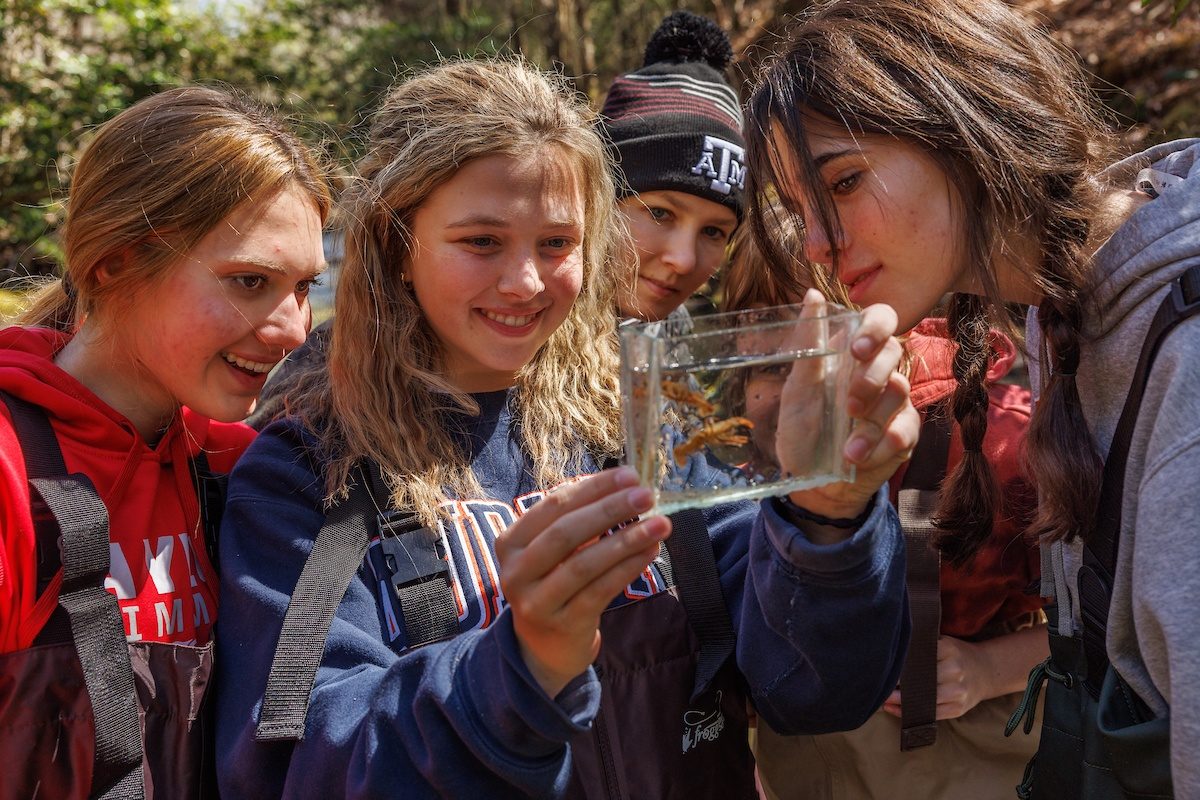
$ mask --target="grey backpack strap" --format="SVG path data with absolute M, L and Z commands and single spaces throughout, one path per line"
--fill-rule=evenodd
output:
M 361 468 L 347 498 L 330 509 L 318 533 L 289 602 L 270 670 L 255 739 L 261 741 L 303 739 L 307 710 L 329 630 L 335 613 L 363 559 L 370 539 L 377 511 L 364 472 Z
M 378 466 L 372 462 L 361 467 L 347 499 L 331 508 L 319 532 L 288 605 L 269 675 L 256 737 L 260 741 L 303 739 L 306 715 L 329 630 L 338 607 L 363 560 L 372 537 L 378 529 L 385 564 L 403 616 L 408 648 L 453 636 L 458 632 L 458 615 L 440 537 L 436 530 L 420 526 L 415 514 L 383 513 L 389 501 Z
M 941 617 L 940 576 L 940 553 L 936 546 L 938 531 L 932 519 L 938 503 L 938 490 L 944 478 L 952 428 L 947 406 L 939 405 L 928 409 L 923 420 L 918 443 L 905 474 L 898 498 L 898 512 L 906 543 L 906 579 L 912 625 L 911 641 L 901 675 L 902 696 L 900 749 L 905 751 L 931 745 L 936 741 L 937 649 Z
M 81 473 L 67 475 L 57 440 L 42 408 L 4 393 L 0 395 L 10 412 L 24 455 L 32 496 L 43 503 L 58 526 L 63 579 L 58 602 L 66 614 L 74 646 L 80 660 L 94 720 L 95 742 L 92 796 L 112 800 L 141 800 L 144 796 L 141 731 L 133 673 L 124 634 L 124 624 L 116 598 L 103 587 L 109 572 L 109 516 L 91 480 Z

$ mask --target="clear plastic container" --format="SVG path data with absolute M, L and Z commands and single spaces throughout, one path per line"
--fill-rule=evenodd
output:
M 621 326 L 620 330 L 626 455 L 625 463 L 635 466 L 643 484 L 655 490 L 657 513 L 669 514 L 687 508 L 702 508 L 730 501 L 777 495 L 854 478 L 854 468 L 841 455 L 852 424 L 846 410 L 847 389 L 854 360 L 848 349 L 860 322 L 859 313 L 828 302 L 807 307 L 801 304 Z

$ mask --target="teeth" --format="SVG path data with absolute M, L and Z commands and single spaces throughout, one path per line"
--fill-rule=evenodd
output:
M 500 315 L 490 311 L 482 310 L 483 315 L 489 319 L 504 325 L 512 327 L 520 327 L 528 324 L 534 320 L 537 315 L 533 314 L 525 316 Z
M 267 373 L 274 367 L 277 362 L 273 363 L 264 363 L 251 361 L 226 353 L 221 355 L 228 362 L 246 370 L 258 373 Z

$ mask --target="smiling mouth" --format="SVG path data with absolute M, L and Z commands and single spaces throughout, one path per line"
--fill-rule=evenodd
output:
M 269 363 L 253 361 L 239 357 L 229 353 L 221 353 L 222 357 L 227 363 L 247 373 L 255 375 L 263 375 L 269 372 L 278 362 Z
M 649 277 L 641 276 L 641 280 L 645 282 L 661 293 L 668 294 L 678 291 L 672 286 Z
M 500 314 L 490 311 L 481 309 L 480 313 L 488 319 L 499 324 L 509 327 L 518 328 L 528 325 L 535 320 L 540 312 L 521 316 Z

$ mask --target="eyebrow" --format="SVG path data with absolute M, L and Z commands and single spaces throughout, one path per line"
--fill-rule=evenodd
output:
M 450 229 L 477 227 L 489 227 L 506 228 L 510 227 L 510 222 L 503 218 L 486 215 L 474 215 L 469 217 L 449 223 L 446 227 Z M 583 224 L 575 220 L 569 219 L 565 220 L 553 220 L 549 222 L 547 227 L 558 228 L 579 228 Z
M 822 167 L 826 164 L 841 157 L 848 155 L 853 155 L 861 153 L 861 149 L 851 148 L 847 148 L 826 153 L 819 156 L 814 159 L 814 164 L 818 169 Z
M 227 263 L 231 265 L 243 265 L 263 269 L 282 276 L 287 276 L 288 270 L 278 263 L 267 259 L 263 259 L 253 256 L 240 256 L 228 259 Z M 328 266 L 327 262 L 323 261 L 311 271 L 311 274 L 316 275 L 320 274 L 327 270 Z

